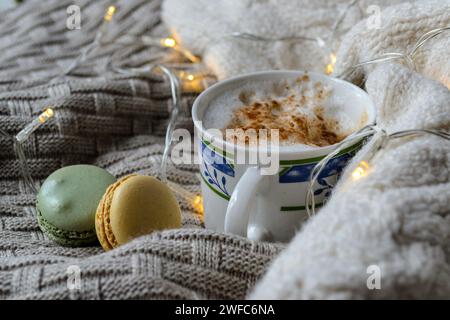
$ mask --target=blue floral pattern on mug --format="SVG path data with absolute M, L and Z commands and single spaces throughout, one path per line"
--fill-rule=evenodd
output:
M 203 163 L 202 176 L 205 182 L 221 196 L 228 200 L 232 196 L 227 188 L 227 176 L 231 177 L 235 177 L 235 173 L 234 166 L 227 159 L 223 154 L 225 153 L 208 146 L 210 145 L 202 140 L 201 145 Z
M 202 141 L 201 144 L 202 156 L 205 162 L 206 162 L 217 170 L 231 177 L 235 177 L 235 173 L 233 165 L 227 161 L 226 157 L 218 151 L 208 147 L 205 142 Z
M 222 192 L 227 196 L 230 197 L 230 193 L 228 191 L 226 186 L 227 182 L 225 175 L 223 175 L 219 180 L 217 170 L 213 168 L 212 171 L 212 175 L 205 162 L 205 169 L 203 172 L 203 174 L 205 178 L 210 185 L 214 185 Z
M 317 162 L 299 165 L 295 165 L 288 167 L 284 168 L 281 172 L 279 178 L 279 183 L 292 183 L 305 182 L 309 181 L 311 173 L 315 166 L 316 166 Z M 348 153 L 338 157 L 330 160 L 320 174 L 318 178 L 318 182 L 322 185 L 326 185 L 325 178 L 339 174 L 353 156 L 353 154 Z

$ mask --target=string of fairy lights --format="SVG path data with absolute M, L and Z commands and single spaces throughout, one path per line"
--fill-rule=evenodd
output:
M 371 163 L 378 151 L 386 147 L 390 141 L 401 138 L 408 137 L 414 137 L 426 135 L 432 135 L 450 142 L 450 133 L 443 130 L 419 129 L 402 130 L 388 134 L 385 130 L 375 125 L 368 125 L 350 135 L 338 144 L 332 152 L 326 156 L 313 168 L 309 182 L 306 198 L 306 209 L 309 216 L 314 215 L 316 206 L 315 202 L 314 191 L 315 185 L 320 175 L 331 159 L 332 159 L 345 149 L 359 141 L 372 137 L 353 160 L 354 166 L 346 169 L 348 174 L 341 177 L 341 181 L 356 181 L 368 175 L 372 171 Z
M 199 93 L 208 87 L 212 80 L 211 75 L 201 63 L 201 59 L 182 46 L 177 40 L 175 36 L 160 38 L 148 36 L 144 36 L 137 38 L 121 39 L 116 42 L 125 46 L 137 41 L 146 46 L 156 46 L 172 50 L 189 63 L 182 63 L 161 59 L 162 55 L 156 55 L 153 59 L 149 59 L 148 65 L 137 68 L 124 68 L 117 66 L 118 49 L 110 58 L 107 65 L 114 72 L 128 76 L 144 76 L 154 73 L 163 74 L 169 78 L 173 108 L 171 112 L 165 137 L 165 145 L 162 158 L 160 172 L 160 179 L 166 183 L 175 192 L 193 206 L 198 213 L 203 213 L 202 199 L 200 195 L 191 192 L 167 179 L 166 169 L 172 143 L 172 135 L 179 115 L 181 99 L 181 92 L 194 92 Z M 314 186 L 320 174 L 329 161 L 341 151 L 358 140 L 371 138 L 365 147 L 366 151 L 359 160 L 351 175 L 353 180 L 357 180 L 370 173 L 370 162 L 374 155 L 391 140 L 407 136 L 414 136 L 430 134 L 450 141 L 450 136 L 447 132 L 432 130 L 407 130 L 388 134 L 376 126 L 365 127 L 349 136 L 336 146 L 335 150 L 320 161 L 311 173 L 310 184 L 306 199 L 307 212 L 311 215 L 315 213 Z M 230 36 L 251 41 L 312 41 L 325 50 L 329 60 L 323 71 L 327 74 L 333 73 L 336 60 L 336 55 L 332 49 L 332 43 L 339 27 L 348 12 L 359 0 L 352 0 L 336 20 L 329 35 L 324 39 L 317 37 L 302 36 L 269 38 L 247 33 L 235 32 Z M 26 159 L 23 145 L 34 132 L 56 114 L 50 105 L 35 119 L 13 137 L 0 129 L 1 134 L 13 140 L 15 152 L 19 162 L 24 181 L 31 190 L 37 193 Z M 422 36 L 408 53 L 386 53 L 373 59 L 359 63 L 343 71 L 337 76 L 344 79 L 360 68 L 367 65 L 381 63 L 398 59 L 405 61 L 408 66 L 416 70 L 414 59 L 417 52 L 426 42 L 444 32 L 450 30 L 450 26 L 429 31 Z M 80 54 L 64 72 L 67 76 L 88 59 L 90 53 L 95 49 L 102 46 L 107 27 L 117 10 L 115 6 L 110 6 L 106 11 L 101 25 L 92 43 L 83 49 Z
M 268 42 L 272 43 L 275 42 L 288 42 L 292 43 L 306 41 L 316 43 L 317 46 L 323 50 L 328 62 L 326 65 L 324 70 L 325 74 L 330 75 L 334 72 L 334 67 L 337 60 L 336 55 L 333 49 L 334 42 L 338 31 L 348 13 L 360 0 L 351 0 L 345 7 L 338 17 L 334 22 L 328 35 L 318 36 L 308 36 L 302 35 L 290 36 L 270 37 L 252 34 L 247 32 L 233 32 L 230 36 L 237 38 L 253 41 Z
M 415 61 L 416 54 L 418 53 L 419 49 L 423 47 L 427 42 L 441 34 L 446 31 L 450 31 L 450 26 L 447 27 L 437 28 L 427 32 L 423 35 L 418 40 L 410 51 L 406 53 L 397 52 L 393 52 L 385 53 L 379 56 L 374 58 L 354 65 L 346 69 L 336 76 L 336 77 L 344 79 L 348 78 L 349 76 L 359 68 L 369 65 L 387 62 L 395 60 L 403 60 L 412 71 L 417 71 L 417 67 Z
M 209 82 L 207 78 L 210 75 L 204 71 L 196 74 L 183 70 L 172 70 L 161 64 L 152 64 L 143 68 L 123 69 L 115 66 L 109 61 L 109 65 L 115 72 L 133 76 L 155 72 L 163 73 L 169 78 L 173 107 L 170 114 L 165 141 L 165 146 L 162 158 L 160 171 L 160 178 L 163 182 L 167 183 L 170 188 L 192 205 L 195 210 L 199 213 L 203 213 L 202 199 L 200 195 L 191 192 L 178 185 L 167 180 L 166 169 L 172 141 L 172 135 L 177 121 L 181 100 L 181 91 L 186 92 L 200 92 L 205 89 Z M 32 192 L 37 193 L 38 191 L 32 178 L 24 150 L 24 144 L 35 131 L 55 116 L 56 111 L 49 105 L 38 117 L 34 119 L 27 125 L 15 136 L 11 136 L 0 128 L 0 134 L 12 140 L 14 146 L 14 150 L 19 161 L 20 170 L 26 185 Z M 111 22 L 116 11 L 116 6 L 109 6 L 103 18 L 103 22 L 95 36 L 94 41 L 82 50 L 80 54 L 69 66 L 62 74 L 68 75 L 88 59 L 90 53 L 95 49 L 102 46 L 104 35 L 107 30 L 107 25 Z M 169 48 L 174 50 L 192 63 L 198 64 L 200 59 L 178 44 L 176 40 L 172 37 L 160 38 L 154 38 L 145 36 L 140 40 L 147 45 L 157 45 L 163 48 Z
M 39 116 L 34 119 L 28 124 L 16 135 L 12 136 L 2 129 L 0 127 L 0 135 L 4 136 L 8 140 L 12 142 L 15 153 L 19 161 L 19 165 L 22 176 L 26 185 L 32 192 L 37 193 L 38 191 L 35 186 L 28 166 L 23 144 L 26 142 L 33 133 L 35 131 L 51 118 L 54 116 L 54 112 L 52 108 L 49 107 L 42 112 Z
M 307 212 L 309 216 L 315 214 L 315 207 L 314 186 L 322 171 L 331 159 L 337 155 L 338 153 L 351 145 L 356 141 L 373 136 L 366 146 L 366 152 L 360 155 L 354 162 L 357 166 L 350 171 L 352 180 L 355 181 L 367 175 L 371 169 L 371 161 L 377 152 L 385 147 L 390 140 L 396 139 L 409 136 L 417 136 L 426 134 L 437 136 L 450 142 L 450 134 L 442 130 L 436 130 L 416 129 L 404 130 L 388 134 L 382 129 L 375 125 L 371 125 L 363 128 L 349 136 L 336 146 L 335 150 L 320 161 L 314 168 L 311 173 L 307 194 L 305 199 Z M 369 65 L 383 63 L 395 60 L 403 60 L 413 71 L 417 71 L 417 67 L 415 63 L 415 57 L 419 50 L 429 41 L 446 31 L 450 31 L 450 26 L 448 27 L 437 28 L 427 32 L 419 38 L 410 51 L 406 53 L 385 53 L 380 56 L 357 64 L 346 69 L 336 77 L 346 79 L 354 72 L 360 68 Z M 340 177 L 345 182 L 347 177 Z

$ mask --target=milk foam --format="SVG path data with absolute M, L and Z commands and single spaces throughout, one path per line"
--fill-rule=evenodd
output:
M 283 100 L 294 94 L 296 97 L 304 96 L 308 98 L 302 108 L 296 108 L 296 113 L 313 117 L 315 108 L 320 104 L 323 110 L 323 118 L 336 120 L 339 125 L 336 129 L 335 133 L 342 135 L 347 135 L 356 130 L 359 125 L 353 121 L 345 111 L 345 98 L 334 94 L 333 87 L 323 82 L 321 89 L 326 92 L 327 98 L 319 101 L 315 97 L 317 93 L 317 81 L 312 80 L 308 81 L 300 81 L 297 79 L 290 79 L 279 81 L 257 80 L 250 83 L 243 84 L 231 90 L 222 93 L 211 100 L 203 118 L 203 126 L 207 129 L 224 129 L 231 121 L 236 110 L 256 101 L 262 101 Z M 288 141 L 280 141 L 281 146 L 294 144 Z M 310 146 L 305 145 L 305 149 L 310 149 Z

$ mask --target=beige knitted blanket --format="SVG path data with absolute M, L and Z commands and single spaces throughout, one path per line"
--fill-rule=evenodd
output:
M 67 30 L 66 25 L 66 8 L 75 1 L 48 0 L 43 6 L 40 2 L 28 2 L 0 17 L 0 127 L 11 135 L 15 134 L 42 111 L 44 107 L 51 104 L 56 111 L 56 118 L 37 131 L 26 144 L 30 167 L 37 185 L 53 171 L 63 166 L 76 163 L 91 163 L 105 168 L 117 177 L 134 172 L 156 176 L 161 158 L 168 113 L 172 106 L 169 83 L 161 75 L 144 78 L 120 76 L 104 69 L 106 57 L 117 49 L 114 45 L 107 45 L 92 53 L 86 63 L 76 70 L 74 76 L 54 79 L 76 58 L 82 47 L 91 43 L 110 1 L 76 1 L 82 11 L 81 30 Z M 66 248 L 53 243 L 39 230 L 35 216 L 35 195 L 27 188 L 22 179 L 11 141 L 0 135 L 0 298 L 62 299 L 69 298 L 97 299 L 204 298 L 233 299 L 246 297 L 270 261 L 281 250 L 280 246 L 261 243 L 257 244 L 232 236 L 219 234 L 203 229 L 201 218 L 195 214 L 191 205 L 180 199 L 183 215 L 183 229 L 157 233 L 142 238 L 111 252 L 104 253 L 100 246 L 81 248 Z M 159 20 L 160 1 L 126 0 L 117 3 L 119 9 L 108 29 L 108 36 L 114 37 L 119 32 L 138 35 L 168 35 Z M 199 192 L 195 165 L 169 166 L 168 179 L 192 191 Z M 135 48 L 122 63 L 129 66 L 141 66 L 154 51 Z M 190 110 L 195 95 L 184 95 L 180 126 L 191 127 Z M 81 286 L 72 290 L 68 283 L 70 272 L 75 267 L 81 271 Z
M 151 234 L 105 254 L 100 247 L 66 248 L 54 244 L 40 232 L 35 219 L 34 196 L 22 181 L 10 140 L 0 137 L 0 298 L 74 298 L 97 299 L 122 298 L 284 298 L 450 298 L 450 200 L 449 189 L 450 145 L 432 137 L 417 138 L 392 144 L 374 159 L 374 174 L 347 189 L 340 186 L 326 207 L 304 227 L 273 264 L 254 291 L 255 285 L 269 267 L 270 262 L 284 247 L 279 245 L 251 242 L 239 237 L 215 233 L 202 228 L 201 220 L 181 198 L 184 229 Z M 38 131 L 26 145 L 36 185 L 56 168 L 73 163 L 93 163 L 105 168 L 118 177 L 133 172 L 156 174 L 159 167 L 164 132 L 171 104 L 168 83 L 159 75 L 145 78 L 119 76 L 105 69 L 106 57 L 117 49 L 112 45 L 106 45 L 92 54 L 74 76 L 54 79 L 77 57 L 79 49 L 92 41 L 109 1 L 77 1 L 83 11 L 82 30 L 66 30 L 66 8 L 74 1 L 48 0 L 45 6 L 31 2 L 0 16 L 0 126 L 10 134 L 16 133 L 49 103 L 57 110 L 57 117 Z M 450 91 L 443 85 L 449 78 L 449 37 L 441 36 L 425 47 L 418 59 L 418 73 L 397 64 L 366 68 L 353 76 L 353 81 L 368 75 L 367 90 L 378 106 L 380 125 L 389 131 L 413 128 L 431 128 L 450 129 Z M 429 29 L 450 25 L 450 2 L 431 0 L 387 8 L 382 30 L 367 30 L 362 20 L 343 39 L 338 56 L 337 70 L 387 51 L 403 50 Z M 163 34 L 167 31 L 160 24 L 160 1 L 124 0 L 108 33 Z M 168 179 L 193 191 L 199 191 L 195 166 L 169 167 Z M 141 66 L 153 51 L 134 48 L 123 61 L 123 66 Z M 370 290 L 367 285 L 368 266 L 378 266 L 381 271 L 381 290 Z M 184 94 L 182 126 L 190 126 L 189 112 L 194 96 Z M 67 284 L 74 266 L 81 271 L 81 287 L 73 289 Z M 224 62 L 216 73 L 224 77 L 235 66 Z M 252 49 L 244 45 L 240 53 L 235 46 L 232 53 L 245 55 Z M 246 0 L 245 5 L 271 3 L 266 1 Z M 314 1 L 318 6 L 326 7 L 327 1 Z M 210 58 L 220 56 L 220 51 L 211 51 Z M 352 20 L 343 26 L 349 29 L 356 20 Z

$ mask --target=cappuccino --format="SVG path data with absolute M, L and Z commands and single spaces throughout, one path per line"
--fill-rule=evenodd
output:
M 302 145 L 312 147 L 322 147 L 334 144 L 339 142 L 352 132 L 357 124 L 351 123 L 350 118 L 345 114 L 343 102 L 333 96 L 333 88 L 318 81 L 312 81 L 306 72 L 305 74 L 293 80 L 285 80 L 276 82 L 265 80 L 245 84 L 213 99 L 210 103 L 204 119 L 204 126 L 208 129 L 213 128 L 222 130 L 224 139 L 236 143 L 245 143 L 249 141 L 240 141 L 237 136 L 233 134 L 233 130 L 240 129 L 253 132 L 259 137 L 262 128 L 270 136 L 270 130 L 275 129 L 279 131 L 279 146 Z
M 290 241 L 308 217 L 305 198 L 312 187 L 316 205 L 325 203 L 332 187 L 348 162 L 361 146 L 362 140 L 349 141 L 344 150 L 338 153 L 334 146 L 320 147 L 335 142 L 364 126 L 374 124 L 376 114 L 374 105 L 366 92 L 348 82 L 320 74 L 297 71 L 266 71 L 241 76 L 219 82 L 203 92 L 194 102 L 192 116 L 196 131 L 204 211 L 204 223 L 207 228 L 243 236 L 253 240 L 281 242 Z M 258 132 L 258 145 L 254 147 L 253 140 L 235 143 L 232 138 L 224 142 L 223 135 L 227 130 L 244 131 L 243 128 L 275 128 L 269 142 L 263 132 Z M 324 157 L 331 156 L 333 151 L 333 159 L 324 166 L 316 183 L 311 187 L 310 178 L 314 169 Z M 266 159 L 270 160 L 270 173 L 266 169 Z M 277 140 L 283 145 L 277 147 Z

